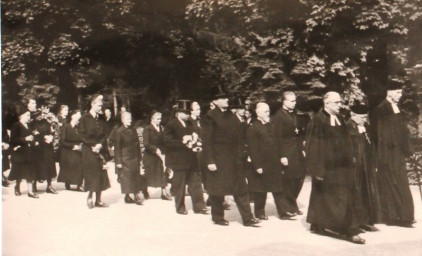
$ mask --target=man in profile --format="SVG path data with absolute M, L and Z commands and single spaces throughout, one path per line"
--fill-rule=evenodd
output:
M 327 92 L 323 98 L 324 108 L 312 119 L 308 127 L 306 143 L 306 161 L 308 173 L 312 178 L 312 188 L 309 205 L 307 220 L 311 225 L 311 231 L 320 234 L 333 236 L 347 240 L 353 243 L 364 244 L 365 240 L 358 236 L 360 232 L 359 227 L 361 223 L 356 223 L 353 212 L 353 187 L 355 179 L 353 176 L 353 156 L 352 145 L 348 135 L 345 123 L 339 114 L 342 101 L 340 95 L 336 92 Z
M 412 227 L 414 220 L 414 209 L 413 200 L 409 186 L 407 176 L 405 158 L 411 155 L 409 144 L 409 132 L 406 126 L 406 122 L 398 104 L 402 96 L 402 84 L 395 81 L 391 81 L 388 86 L 386 99 L 381 104 L 377 106 L 371 116 L 371 120 L 375 134 L 375 142 L 377 154 L 377 161 L 378 167 L 377 178 L 379 185 L 380 198 L 382 211 L 382 222 L 388 225 L 393 225 L 405 227 Z

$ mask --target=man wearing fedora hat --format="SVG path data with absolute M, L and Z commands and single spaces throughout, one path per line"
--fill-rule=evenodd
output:
M 254 218 L 252 214 L 248 194 L 248 190 L 244 171 L 242 167 L 241 158 L 241 143 L 245 143 L 242 139 L 242 135 L 239 131 L 240 128 L 238 120 L 232 112 L 227 110 L 229 106 L 227 94 L 221 93 L 214 97 L 215 109 L 211 110 L 204 116 L 202 130 L 205 159 L 208 168 L 207 179 L 207 191 L 210 196 L 212 217 L 213 222 L 218 225 L 228 226 L 229 222 L 224 219 L 224 210 L 223 203 L 225 195 L 233 195 L 244 224 L 246 226 L 256 226 L 260 221 Z
M 409 144 L 409 134 L 404 117 L 400 110 L 398 104 L 402 96 L 402 84 L 396 81 L 390 81 L 387 88 L 387 95 L 385 100 L 378 105 L 371 115 L 371 121 L 374 132 L 374 140 L 377 152 L 377 158 L 378 170 L 377 174 L 382 210 L 382 221 L 388 225 L 394 225 L 406 227 L 412 227 L 414 220 L 414 208 L 413 201 L 407 177 L 405 158 L 411 155 Z
M 200 214 L 208 214 L 204 200 L 198 164 L 192 144 L 194 144 L 196 139 L 194 134 L 194 130 L 188 121 L 190 109 L 190 100 L 179 100 L 175 112 L 175 118 L 169 121 L 165 127 L 164 137 L 164 141 L 166 148 L 166 165 L 174 171 L 171 190 L 175 198 L 176 213 L 186 215 L 187 213 L 184 200 L 185 196 L 186 184 L 188 187 L 188 192 L 190 193 L 194 212 Z

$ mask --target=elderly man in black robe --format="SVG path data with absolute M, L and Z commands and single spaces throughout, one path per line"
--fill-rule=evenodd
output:
M 378 231 L 378 229 L 373 225 L 380 222 L 380 206 L 376 176 L 376 157 L 373 143 L 372 143 L 368 121 L 368 106 L 359 103 L 355 103 L 351 108 L 351 117 L 346 123 L 347 128 L 353 145 L 354 169 L 355 173 L 354 198 L 355 215 L 364 225 L 360 227 L 367 231 Z
M 204 117 L 202 135 L 205 160 L 208 168 L 207 179 L 207 191 L 210 195 L 212 219 L 215 224 L 226 226 L 230 223 L 224 219 L 224 210 L 223 203 L 225 195 L 233 195 L 238 209 L 240 213 L 245 226 L 256 226 L 260 221 L 254 218 L 251 211 L 247 185 L 241 157 L 242 142 L 242 134 L 238 133 L 241 128 L 237 119 L 231 111 L 228 111 L 229 104 L 227 95 L 223 94 L 218 94 L 213 102 L 216 107 L 208 112 Z
M 353 153 L 350 139 L 344 122 L 339 113 L 342 102 L 340 95 L 336 92 L 329 92 L 324 95 L 323 101 L 324 103 L 324 109 L 319 112 L 310 122 L 307 133 L 306 152 L 306 161 L 308 173 L 312 178 L 312 188 L 309 205 L 307 220 L 311 225 L 311 231 L 325 235 L 329 235 L 344 239 L 357 244 L 364 244 L 365 240 L 358 236 L 361 224 L 355 221 L 353 207 L 353 187 L 354 183 L 353 168 Z
M 411 227 L 414 222 L 414 207 L 413 200 L 409 186 L 405 164 L 405 158 L 411 155 L 409 144 L 409 134 L 404 117 L 398 106 L 398 104 L 402 96 L 402 86 L 399 82 L 392 81 L 388 86 L 386 99 L 372 112 L 371 120 L 375 133 L 375 142 L 377 153 L 378 173 L 377 171 L 382 211 L 382 222 L 388 225 L 394 225 L 406 227 Z

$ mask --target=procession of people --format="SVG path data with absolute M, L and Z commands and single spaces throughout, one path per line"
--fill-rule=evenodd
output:
M 350 107 L 350 117 L 347 121 L 341 113 L 343 100 L 339 93 L 331 91 L 323 95 L 323 107 L 312 115 L 299 115 L 296 105 L 297 97 L 293 91 L 286 91 L 281 94 L 282 106 L 272 114 L 270 104 L 262 99 L 253 104 L 237 97 L 230 107 L 230 95 L 223 93 L 216 94 L 210 102 L 210 110 L 201 116 L 201 104 L 190 100 L 179 100 L 168 122 L 162 126 L 162 113 L 154 110 L 150 116 L 150 123 L 144 127 L 141 141 L 134 125 L 132 114 L 124 109 L 114 121 L 110 108 L 103 106 L 103 96 L 97 94 L 92 97 L 87 111 L 61 106 L 56 118 L 47 108 L 37 109 L 36 98 L 30 98 L 25 105 L 16 107 L 16 122 L 8 128 L 3 121 L 2 149 L 3 173 L 11 168 L 8 177 L 3 176 L 3 186 L 8 186 L 10 181 L 16 181 L 14 190 L 15 196 L 21 196 L 21 181 L 26 180 L 28 197 L 38 199 L 37 182 L 47 182 L 46 193 L 59 194 L 52 185 L 53 178 L 65 184 L 65 189 L 88 193 L 85 203 L 89 209 L 110 207 L 102 198 L 103 191 L 111 187 L 106 168 L 107 162 L 114 161 L 125 204 L 147 205 L 148 187 L 161 188 L 161 199 L 175 201 L 175 213 L 183 215 L 189 214 L 185 205 L 185 194 L 190 194 L 194 214 L 210 215 L 214 225 L 229 226 L 224 213 L 228 207 L 224 197 L 233 196 L 244 226 L 257 227 L 268 218 L 265 210 L 268 192 L 272 193 L 278 216 L 283 221 L 294 221 L 298 215 L 307 214 L 306 220 L 314 233 L 346 240 L 358 244 L 365 244 L 365 240 L 358 235 L 366 231 L 378 231 L 374 224 L 385 224 L 411 228 L 415 222 L 413 201 L 406 175 L 405 158 L 411 155 L 409 144 L 409 133 L 398 103 L 402 94 L 401 84 L 392 82 L 388 87 L 386 99 L 371 112 L 365 102 L 354 102 Z M 307 213 L 303 212 L 297 202 L 306 175 L 311 176 L 312 186 Z M 204 197 L 204 193 L 208 193 L 208 201 Z M 56 160 L 59 167 L 56 171 Z

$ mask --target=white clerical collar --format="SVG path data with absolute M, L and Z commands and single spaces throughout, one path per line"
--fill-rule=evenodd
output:
M 330 116 L 330 126 L 341 126 L 341 124 L 339 120 L 336 115 L 333 115 L 329 114 Z
M 286 112 L 291 113 L 294 111 L 289 109 L 288 109 L 285 107 L 282 108 L 286 111 Z
M 395 114 L 400 113 L 400 110 L 397 104 L 391 101 L 391 99 L 387 98 L 386 98 L 388 102 L 392 105 L 393 111 Z
M 244 122 L 244 118 L 237 114 L 236 115 L 236 116 L 240 121 L 241 122 L 243 123 Z
M 93 118 L 94 116 L 95 120 L 97 117 L 97 113 L 90 111 L 89 112 Z
M 258 119 L 261 123 L 265 125 L 265 124 L 269 123 L 269 119 L 268 121 L 260 119 Z
M 160 129 L 159 128 L 155 123 L 151 122 L 151 125 L 155 128 L 157 132 L 160 132 Z
M 358 133 L 362 134 L 360 133 L 366 133 L 366 129 L 365 126 L 359 125 L 357 125 L 358 131 Z
M 185 122 L 178 117 L 177 118 L 184 128 L 185 126 L 186 128 L 186 126 Z

